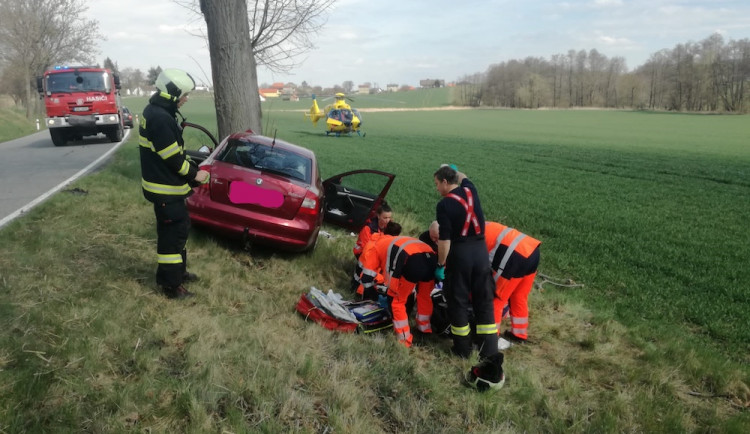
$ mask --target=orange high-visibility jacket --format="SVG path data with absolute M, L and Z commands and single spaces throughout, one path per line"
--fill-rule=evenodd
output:
M 379 226 L 378 217 L 376 216 L 369 221 L 363 226 L 358 235 L 358 238 L 353 249 L 353 254 L 357 256 L 361 255 L 365 247 L 370 240 L 373 234 L 382 233 L 382 232 Z
M 499 270 L 501 274 L 513 252 L 520 254 L 523 258 L 528 258 L 541 243 L 540 241 L 520 232 L 519 231 L 496 222 L 491 222 L 487 221 L 485 224 L 485 239 L 491 265 L 499 249 L 503 255 L 502 259 L 499 263 L 497 268 L 493 268 L 493 273 Z
M 404 236 L 398 236 L 382 235 L 367 247 L 360 257 L 360 262 L 363 268 L 362 277 L 362 285 L 367 288 L 372 286 L 379 271 L 383 276 L 387 286 L 392 278 L 400 278 L 402 269 L 407 259 L 410 255 L 422 253 L 430 253 L 435 254 L 434 250 L 428 245 L 416 238 Z

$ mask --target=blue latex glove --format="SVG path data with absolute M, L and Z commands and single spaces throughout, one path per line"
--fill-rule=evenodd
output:
M 436 280 L 441 281 L 445 280 L 445 265 L 438 265 L 435 270 L 435 271 L 434 275 Z
M 379 306 L 380 307 L 384 309 L 388 309 L 388 299 L 386 295 L 379 295 L 378 298 L 377 303 Z

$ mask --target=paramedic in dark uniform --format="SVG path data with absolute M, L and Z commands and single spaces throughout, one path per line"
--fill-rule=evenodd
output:
M 444 197 L 436 205 L 436 219 L 438 223 L 438 267 L 435 273 L 436 279 L 444 279 L 444 290 L 447 296 L 453 343 L 452 351 L 461 357 L 468 358 L 472 350 L 472 340 L 469 322 L 469 308 L 473 307 L 476 329 L 476 337 L 479 344 L 480 364 L 473 367 L 465 377 L 469 384 L 481 390 L 501 388 L 504 382 L 502 366 L 503 354 L 498 352 L 498 338 L 493 306 L 494 286 L 484 238 L 484 217 L 479 196 L 473 183 L 454 166 L 444 165 L 433 174 L 437 191 Z
M 188 93 L 195 88 L 195 82 L 189 74 L 179 69 L 165 69 L 159 75 L 155 83 L 157 90 L 151 97 L 148 104 L 143 111 L 139 127 L 139 143 L 142 178 L 141 184 L 144 196 L 149 201 L 153 203 L 157 230 L 157 263 L 156 282 L 162 289 L 168 298 L 180 299 L 194 295 L 183 287 L 183 281 L 197 280 L 196 276 L 186 271 L 187 253 L 185 248 L 190 226 L 190 221 L 185 201 L 192 193 L 191 186 L 207 181 L 209 173 L 201 169 L 185 155 L 181 128 L 176 117 L 181 106 L 187 101 Z

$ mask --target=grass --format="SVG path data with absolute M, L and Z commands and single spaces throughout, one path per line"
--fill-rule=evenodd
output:
M 345 288 L 353 262 L 350 251 L 353 239 L 343 232 L 326 226 L 337 238 L 322 240 L 313 254 L 289 255 L 258 249 L 247 252 L 234 243 L 194 229 L 189 242 L 191 269 L 201 275 L 197 299 L 184 303 L 169 302 L 154 292 L 154 233 L 152 210 L 140 195 L 136 137 L 132 136 L 107 169 L 76 182 L 88 195 L 59 194 L 0 232 L 0 431 L 313 432 L 655 432 L 748 432 L 750 393 L 746 225 L 750 156 L 742 141 L 750 130 L 746 116 L 703 116 L 609 111 L 493 111 L 372 112 L 365 114 L 367 137 L 326 137 L 279 101 L 263 120 L 277 127 L 279 137 L 315 149 L 324 177 L 364 166 L 398 174 L 388 198 L 407 233 L 416 234 L 430 222 L 438 198 L 430 177 L 439 163 L 455 163 L 477 183 L 487 215 L 543 240 L 541 272 L 560 280 L 571 279 L 585 287 L 567 289 L 545 284 L 531 293 L 531 344 L 506 351 L 507 386 L 496 395 L 481 395 L 458 385 L 457 376 L 472 363 L 450 358 L 446 340 L 420 336 L 411 351 L 400 347 L 390 334 L 366 336 L 336 334 L 304 321 L 292 310 L 297 299 L 311 284 L 325 290 Z M 215 127 L 210 102 L 194 98 L 184 111 L 190 121 Z M 138 99 L 125 102 L 139 114 Z
M 0 98 L 0 143 L 30 134 L 36 131 L 36 124 L 34 119 L 30 120 L 26 119 L 24 111 L 15 107 L 5 98 Z

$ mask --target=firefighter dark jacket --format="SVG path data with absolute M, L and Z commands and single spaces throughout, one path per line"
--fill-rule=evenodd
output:
M 139 144 L 142 175 L 142 186 L 144 197 L 151 202 L 166 202 L 182 200 L 192 194 L 191 182 L 195 177 L 198 171 L 198 166 L 184 154 L 184 142 L 182 136 L 182 130 L 176 119 L 177 107 L 176 103 L 163 98 L 157 92 L 150 100 L 143 112 L 139 127 Z

